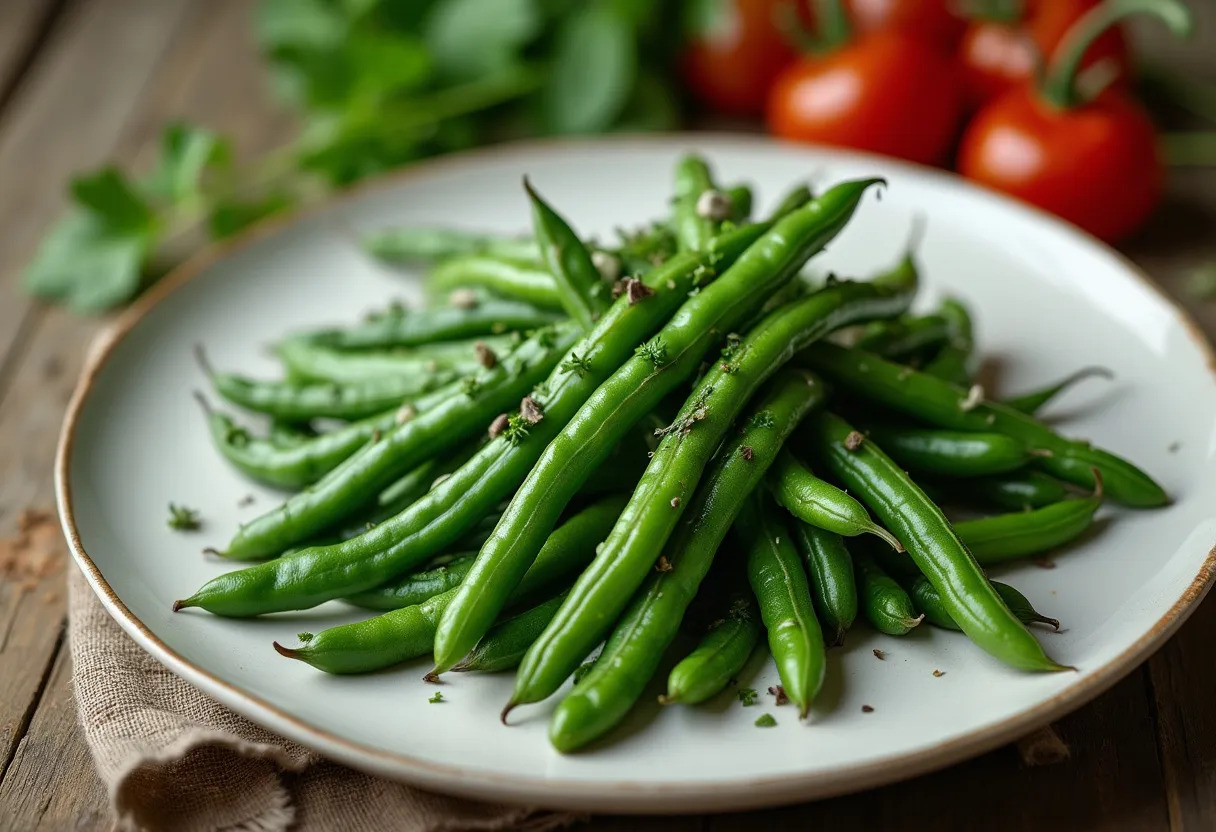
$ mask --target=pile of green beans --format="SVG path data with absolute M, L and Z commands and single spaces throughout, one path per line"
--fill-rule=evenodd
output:
M 1128 460 L 1058 433 L 1034 415 L 1082 379 L 1111 374 L 1092 367 L 1001 402 L 973 382 L 977 339 L 971 310 L 957 297 L 912 316 L 922 268 L 913 249 L 868 281 L 835 278 L 815 287 L 798 277 L 809 260 L 840 234 L 880 179 L 847 180 L 817 195 L 798 184 L 761 220 L 751 219 L 754 195 L 749 185 L 720 186 L 707 160 L 688 154 L 675 166 L 671 213 L 621 233 L 616 245 L 590 241 L 525 179 L 532 234 L 503 236 L 435 228 L 386 229 L 362 240 L 370 256 L 409 269 L 423 269 L 432 307 L 409 309 L 395 302 L 357 323 L 291 334 L 274 344 L 284 377 L 269 381 L 213 368 L 199 352 L 203 376 L 218 397 L 251 415 L 246 425 L 199 394 L 213 444 L 227 462 L 252 481 L 291 494 L 242 525 L 216 555 L 260 562 L 220 574 L 172 606 L 239 619 L 339 602 L 370 617 L 272 645 L 281 654 L 331 674 L 367 673 L 432 657 L 427 682 L 463 673 L 448 700 L 477 673 L 515 671 L 514 692 L 501 713 L 560 694 L 548 731 L 554 748 L 569 754 L 607 736 L 651 692 L 667 708 L 694 707 L 726 695 L 764 644 L 774 660 L 774 696 L 806 720 L 832 669 L 828 656 L 861 622 L 888 638 L 935 629 L 934 638 L 964 638 L 1012 669 L 1035 672 L 1066 671 L 1028 626 L 1060 626 L 1013 586 L 990 579 L 986 570 L 1055 554 L 1084 540 L 1105 500 L 1148 509 L 1169 502 L 1162 487 Z M 669 657 L 667 679 L 654 678 Z

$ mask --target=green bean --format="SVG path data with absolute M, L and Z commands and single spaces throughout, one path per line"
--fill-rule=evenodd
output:
M 752 211 L 754 196 L 751 188 L 746 185 L 735 185 L 727 188 L 724 192 L 727 198 L 730 209 L 729 220 L 737 224 L 749 221 Z
M 347 383 L 328 382 L 302 385 L 293 383 L 255 380 L 237 374 L 212 372 L 209 377 L 217 392 L 229 402 L 251 411 L 263 413 L 279 419 L 303 421 L 319 418 L 357 420 L 401 407 L 409 399 L 431 389 L 433 379 L 420 376 L 394 376 Z
M 955 431 L 880 424 L 872 424 L 865 427 L 866 434 L 900 464 L 913 471 L 953 477 L 971 477 L 1005 473 L 1026 466 L 1037 455 L 1022 442 L 1001 433 Z
M 899 542 L 888 532 L 872 520 L 863 506 L 839 488 L 815 476 L 807 465 L 787 450 L 782 450 L 768 477 L 769 484 L 778 503 L 802 522 L 842 536 L 850 537 L 868 533 L 879 537 L 896 549 L 901 549 Z
M 626 715 L 656 671 L 664 650 L 671 643 L 718 550 L 748 495 L 760 484 L 781 445 L 808 411 L 820 404 L 824 391 L 818 383 L 808 386 L 801 374 L 782 372 L 751 410 L 741 433 L 730 438 L 714 461 L 713 469 L 696 490 L 689 512 L 663 551 L 668 571 L 654 571 L 616 626 L 594 668 L 555 709 L 550 728 L 550 740 L 559 751 L 572 751 L 608 731 Z M 772 421 L 756 416 L 768 412 Z
M 531 201 L 534 231 L 543 261 L 554 278 L 554 283 L 565 310 L 580 326 L 584 332 L 589 332 L 610 302 L 609 283 L 602 278 L 585 246 L 565 220 L 542 199 L 525 176 L 523 185 Z
M 287 649 L 275 642 L 275 647 L 282 655 L 304 661 L 326 672 L 342 674 L 368 672 L 384 668 L 425 654 L 431 650 L 438 620 L 455 595 L 457 589 L 451 589 L 418 605 L 399 609 L 362 621 L 327 629 L 315 635 L 299 648 Z M 525 602 L 539 592 L 551 589 L 585 564 L 623 501 L 616 498 L 602 501 L 574 516 L 554 532 L 525 577 L 515 589 L 511 599 L 513 603 Z
M 991 565 L 1043 553 L 1073 540 L 1090 527 L 1094 516 L 1102 501 L 1101 493 L 1090 497 L 1066 500 L 1033 510 L 954 523 L 955 531 L 982 565 Z
M 812 200 L 813 195 L 809 187 L 803 183 L 796 186 L 783 196 L 773 211 L 770 218 L 775 221 L 800 208 Z
M 916 317 L 906 317 L 885 321 L 872 322 L 865 327 L 855 345 L 859 348 L 868 350 L 894 360 L 899 360 L 918 355 L 946 341 L 949 334 L 949 325 L 946 319 L 938 314 Z
M 1096 377 L 1108 379 L 1113 379 L 1114 375 L 1108 368 L 1093 366 L 1083 368 L 1056 382 L 1044 388 L 1004 400 L 1005 405 L 1026 414 L 1033 414 L 1037 412 L 1061 393 L 1083 380 Z
M 957 630 L 961 629 L 953 619 L 943 604 L 940 595 L 928 580 L 921 576 L 912 581 L 909 591 L 916 607 L 930 624 L 944 629 Z M 1027 598 L 1014 588 L 1004 583 L 992 581 L 992 585 L 1013 613 L 1025 624 L 1042 623 L 1059 630 L 1060 622 L 1056 619 L 1044 616 L 1035 610 Z
M 273 556 L 348 516 L 350 511 L 369 500 L 398 477 L 426 459 L 454 448 L 471 437 L 498 414 L 528 394 L 534 385 L 544 379 L 578 337 L 577 329 L 568 322 L 537 333 L 498 363 L 448 390 L 450 395 L 392 429 L 340 464 L 307 490 L 293 496 L 281 506 L 244 525 L 231 540 L 224 555 L 240 559 L 255 559 Z M 536 413 L 520 419 L 543 420 L 543 414 L 538 407 Z
M 420 390 L 430 390 L 449 382 L 461 374 L 476 371 L 482 363 L 475 344 L 482 343 L 495 352 L 504 352 L 510 349 L 514 339 L 510 336 L 493 336 L 477 341 L 461 341 L 441 342 L 413 349 L 394 351 L 347 351 L 336 349 L 308 336 L 292 336 L 276 345 L 275 352 L 293 378 L 305 381 L 325 381 L 343 383 L 355 383 L 382 379 L 387 376 L 412 378 Z
M 277 420 L 272 420 L 266 439 L 277 447 L 293 447 L 318 436 L 318 432 L 314 429 L 309 422 L 296 422 Z
M 799 521 L 794 523 L 794 538 L 806 564 L 812 600 L 829 646 L 842 645 L 847 630 L 852 626 L 858 611 L 858 593 L 852 558 L 841 535 Z
M 802 345 L 843 325 L 907 308 L 911 288 L 862 283 L 842 283 L 774 313 L 741 342 L 728 345 L 728 355 L 702 378 L 649 464 L 637 490 L 592 565 L 576 582 L 565 605 L 519 667 L 514 703 L 535 702 L 553 693 L 643 581 L 679 518 L 685 500 L 732 421 L 752 392 Z M 717 329 L 726 331 L 747 313 L 747 293 L 765 294 L 765 287 L 786 282 L 828 237 L 819 209 L 831 201 L 854 205 L 866 186 L 854 184 L 833 190 L 811 206 L 788 216 L 697 299 L 715 294 Z M 704 356 L 714 323 L 692 314 L 678 318 L 651 343 L 651 352 L 645 352 L 598 391 L 604 399 L 590 401 L 585 410 L 596 432 L 603 432 L 602 412 L 627 415 L 625 400 L 640 398 L 647 382 L 671 373 L 669 384 L 687 376 Z M 572 451 L 560 473 L 533 472 L 531 481 L 545 487 L 552 478 L 569 477 L 585 455 L 593 432 L 587 431 L 573 447 L 557 448 L 555 461 Z M 484 625 L 479 621 L 495 604 L 495 597 L 484 591 L 470 606 L 475 613 L 462 618 L 454 604 L 446 618 L 467 631 Z M 534 503 L 522 489 L 513 504 L 533 508 L 527 519 L 532 528 L 540 530 Z M 437 666 L 442 669 L 451 648 L 437 638 Z M 485 550 L 472 569 L 475 576 L 481 568 Z M 526 553 L 515 547 L 520 562 L 527 563 Z
M 382 587 L 355 594 L 343 600 L 369 610 L 388 611 L 418 605 L 435 596 L 451 590 L 460 584 L 467 574 L 476 555 L 476 550 L 455 555 L 449 562 L 410 575 Z
M 687 155 L 678 161 L 675 173 L 674 226 L 679 250 L 703 250 L 714 234 L 716 225 L 729 217 L 730 207 L 723 195 L 716 190 L 708 164 L 703 158 L 695 155 Z M 709 200 L 715 195 L 720 198 L 722 205 L 715 205 L 710 211 Z M 714 211 L 721 209 L 721 215 L 714 216 Z
M 1003 433 L 1048 453 L 1035 458 L 1034 465 L 1048 473 L 1087 488 L 1094 487 L 1093 470 L 1100 470 L 1108 496 L 1117 502 L 1138 507 L 1152 507 L 1166 504 L 1169 500 L 1162 488 L 1140 469 L 1119 457 L 1083 442 L 1066 440 L 1028 415 L 1001 404 L 982 402 L 982 390 L 974 388 L 970 392 L 934 377 L 885 360 L 872 354 L 821 343 L 813 346 L 803 354 L 810 367 L 821 370 L 844 389 L 939 427 L 956 430 Z
M 213 409 L 200 393 L 197 398 L 206 412 L 210 432 L 215 446 L 228 462 L 251 479 L 281 489 L 298 490 L 316 481 L 366 445 L 376 434 L 389 431 L 399 418 L 396 410 L 345 425 L 333 431 L 285 445 L 280 441 L 255 437 L 226 413 Z
M 1033 470 L 1024 470 L 1002 475 L 973 478 L 957 484 L 957 489 L 962 490 L 960 495 L 984 504 L 1014 511 L 1021 511 L 1048 506 L 1066 499 L 1069 493 L 1063 484 L 1049 475 Z
M 380 350 L 419 347 L 439 342 L 456 341 L 540 328 L 559 320 L 558 314 L 516 301 L 490 298 L 482 300 L 467 308 L 441 307 L 413 310 L 397 303 L 352 327 L 314 332 L 303 337 L 315 343 L 341 350 Z
M 1064 668 L 1046 656 L 1042 647 L 1008 609 L 938 507 L 872 441 L 855 442 L 856 431 L 840 417 L 826 413 L 809 420 L 820 453 L 833 475 L 859 496 L 904 545 L 912 559 L 943 597 L 943 603 L 971 640 L 992 655 L 1010 665 L 1025 670 L 1059 670 Z
M 643 277 L 643 285 L 655 293 L 636 304 L 627 297 L 619 298 L 597 325 L 596 330 L 570 349 L 560 367 L 534 393 L 546 417 L 538 424 L 512 432 L 504 431 L 445 481 L 399 515 L 354 539 L 329 547 L 313 547 L 284 564 L 275 561 L 216 577 L 181 605 L 196 605 L 223 615 L 246 616 L 308 607 L 375 587 L 423 563 L 457 542 L 462 534 L 518 488 L 549 444 L 584 402 L 641 341 L 660 327 L 685 300 L 687 293 L 713 279 L 712 262 L 728 266 L 768 227 L 759 224 L 738 228 L 718 238 L 711 253 L 679 254 Z
M 496 624 L 469 654 L 452 668 L 452 672 L 498 672 L 515 668 L 528 648 L 548 624 L 564 600 L 567 593 L 563 592 L 529 609 L 519 613 Z
M 860 596 L 860 607 L 867 620 L 877 630 L 888 635 L 899 636 L 905 635 L 917 626 L 924 616 L 918 615 L 907 592 L 892 578 L 885 573 L 868 552 L 862 548 L 853 557 L 856 573 L 856 581 Z
M 693 705 L 703 702 L 725 689 L 742 670 L 760 638 L 763 629 L 755 600 L 751 593 L 735 593 L 729 599 L 725 615 L 713 623 L 696 648 L 673 668 L 668 678 L 666 693 L 658 699 L 663 704 L 680 704 Z
M 636 231 L 616 230 L 621 244 L 612 252 L 620 261 L 622 273 L 636 275 L 644 274 L 654 268 L 661 265 L 675 253 L 677 248 L 674 232 L 667 223 L 655 223 Z
M 539 260 L 539 252 L 535 241 L 526 237 L 512 237 L 463 231 L 456 229 L 416 227 L 387 228 L 364 235 L 361 240 L 362 248 L 376 258 L 386 262 L 400 264 L 431 263 L 464 255 L 487 255 L 522 260 Z
M 968 308 L 956 299 L 945 299 L 937 313 L 947 322 L 949 330 L 949 341 L 923 369 L 927 374 L 951 383 L 966 387 L 971 384 L 974 343 L 973 325 Z
M 433 295 L 442 295 L 462 289 L 482 289 L 497 297 L 521 301 L 540 308 L 561 311 L 563 307 L 552 275 L 539 264 L 486 255 L 467 255 L 441 261 L 427 276 L 427 291 Z
M 750 583 L 758 601 L 770 648 L 786 695 L 799 708 L 800 716 L 805 718 L 826 677 L 826 649 L 823 633 L 815 615 L 806 574 L 784 519 L 762 493 L 754 493 L 736 519 L 735 528 L 741 542 L 748 547 L 747 569 Z

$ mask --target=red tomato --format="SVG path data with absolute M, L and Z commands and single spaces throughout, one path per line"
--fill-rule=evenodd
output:
M 1032 78 L 1039 55 L 1051 58 L 1070 27 L 1101 0 L 1027 0 L 1025 16 L 1017 23 L 978 21 L 967 27 L 959 50 L 968 102 L 976 106 Z M 1127 72 L 1129 57 L 1128 48 L 1121 29 L 1116 27 L 1107 30 L 1087 49 L 1082 64 L 1083 68 L 1103 60 L 1113 61 L 1122 76 Z
M 805 56 L 781 74 L 768 99 L 767 122 L 772 133 L 785 138 L 858 148 L 924 163 L 943 162 L 952 146 L 962 110 L 961 91 L 954 64 L 922 40 L 892 31 L 879 31 L 823 56 Z
M 739 115 L 757 115 L 763 112 L 766 95 L 776 77 L 797 55 L 778 28 L 778 12 L 787 0 L 718 0 L 718 6 L 708 28 L 694 37 L 681 57 L 682 73 L 686 85 L 697 99 L 718 111 Z
M 892 29 L 921 38 L 944 49 L 952 50 L 958 42 L 966 25 L 965 20 L 951 11 L 949 0 L 848 0 L 847 4 L 850 20 L 859 34 L 866 34 L 881 30 Z
M 1117 240 L 1141 226 L 1159 201 L 1165 171 L 1158 155 L 1155 130 L 1149 116 L 1133 98 L 1119 90 L 1107 90 L 1095 100 L 1072 109 L 1059 109 L 1046 102 L 1032 86 L 1025 85 L 1010 91 L 984 107 L 970 123 L 964 135 L 959 158 L 958 170 L 968 177 L 1057 214 L 1106 241 Z

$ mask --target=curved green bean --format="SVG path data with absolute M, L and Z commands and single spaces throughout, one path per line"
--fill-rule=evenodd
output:
M 855 620 L 859 607 L 858 592 L 852 557 L 840 535 L 797 520 L 794 527 L 794 538 L 807 566 L 811 595 L 819 621 L 824 629 L 828 646 L 842 645 L 846 633 Z
M 956 631 L 961 629 L 953 619 L 941 601 L 941 597 L 928 580 L 921 576 L 911 582 L 909 590 L 913 603 L 929 623 L 937 627 Z M 1036 610 L 1025 596 L 1013 587 L 993 580 L 991 584 L 1013 613 L 1025 624 L 1042 623 L 1059 630 L 1060 622 L 1056 619 L 1044 616 Z
M 729 598 L 728 607 L 724 617 L 713 623 L 696 648 L 673 668 L 668 677 L 666 693 L 658 699 L 663 704 L 680 704 L 693 705 L 703 702 L 725 689 L 744 667 L 760 638 L 763 628 L 754 597 L 749 593 L 736 593 Z

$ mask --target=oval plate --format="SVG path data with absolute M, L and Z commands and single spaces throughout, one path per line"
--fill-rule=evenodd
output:
M 1064 714 L 1107 688 L 1161 645 L 1203 598 L 1212 578 L 1216 495 L 1216 396 L 1209 349 L 1193 324 L 1119 255 L 1061 222 L 939 172 L 863 155 L 790 146 L 762 139 L 696 136 L 505 146 L 418 166 L 294 221 L 269 225 L 186 266 L 125 315 L 92 356 L 68 412 L 57 460 L 58 505 L 73 554 L 109 611 L 137 642 L 188 682 L 268 728 L 346 764 L 435 790 L 488 799 L 611 812 L 707 812 L 807 800 L 902 779 L 987 750 Z M 1002 570 L 1041 610 L 1064 621 L 1063 633 L 1040 633 L 1054 657 L 1080 671 L 1049 675 L 1020 674 L 995 664 L 958 634 L 922 627 L 904 639 L 883 638 L 861 625 L 831 657 L 827 685 L 807 725 L 762 693 L 759 706 L 742 707 L 729 692 L 701 708 L 659 708 L 650 695 L 606 744 L 563 758 L 546 743 L 548 704 L 521 710 L 509 729 L 496 718 L 512 684 L 509 675 L 450 678 L 442 704 L 428 704 L 427 661 L 364 677 L 331 677 L 276 656 L 270 642 L 359 617 L 341 604 L 250 621 L 227 621 L 195 610 L 173 615 L 169 605 L 227 567 L 198 553 L 203 544 L 223 545 L 237 525 L 274 505 L 275 493 L 249 485 L 216 455 L 191 392 L 206 383 L 190 352 L 204 343 L 215 366 L 271 376 L 276 370 L 265 345 L 289 330 L 350 321 L 395 297 L 418 298 L 418 277 L 387 270 L 360 254 L 350 233 L 395 224 L 451 225 L 505 232 L 526 232 L 529 212 L 519 182 L 524 172 L 586 234 L 602 235 L 666 213 L 673 161 L 687 149 L 707 153 L 723 182 L 752 181 L 765 208 L 793 183 L 811 176 L 820 185 L 846 177 L 884 175 L 891 184 L 879 200 L 871 197 L 814 268 L 866 274 L 896 260 L 918 213 L 929 221 L 921 252 L 926 274 L 925 307 L 948 292 L 965 298 L 976 310 L 982 355 L 999 365 L 1001 390 L 1019 392 L 1095 363 L 1117 371 L 1117 383 L 1089 382 L 1051 410 L 1068 432 L 1117 450 L 1152 472 L 1176 499 L 1166 510 L 1134 512 L 1104 507 L 1095 533 L 1057 558 L 1054 570 L 1025 565 Z M 173 533 L 165 525 L 169 500 L 201 509 L 206 524 L 198 534 Z M 762 692 L 778 678 L 760 650 L 739 683 Z M 763 731 L 752 724 L 767 711 L 779 726 Z

